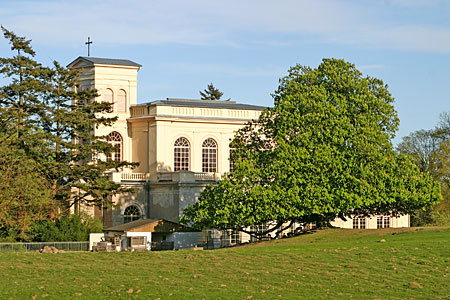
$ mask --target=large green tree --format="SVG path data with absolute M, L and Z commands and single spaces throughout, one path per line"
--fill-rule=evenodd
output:
M 223 229 L 234 228 L 245 231 L 248 226 L 272 222 L 276 224 L 271 230 L 277 230 L 288 221 L 325 223 L 337 217 L 344 218 L 351 215 L 391 214 L 396 215 L 411 213 L 418 208 L 431 205 L 440 199 L 440 187 L 428 174 L 421 173 L 412 160 L 393 151 L 391 141 L 400 122 L 392 105 L 394 100 L 382 80 L 362 75 L 352 64 L 336 59 L 324 59 L 317 69 L 298 65 L 290 69 L 288 75 L 280 80 L 280 85 L 274 96 L 274 107 L 266 109 L 256 121 L 239 130 L 231 144 L 231 159 L 234 163 L 234 170 L 213 186 L 209 186 L 200 194 L 199 202 L 185 210 L 184 222 L 200 228 L 206 227 Z
M 6 238 L 24 240 L 30 239 L 28 233 L 32 225 L 39 221 L 45 220 L 54 214 L 55 205 L 51 195 L 50 184 L 46 179 L 36 162 L 28 157 L 24 150 L 19 148 L 14 141 L 15 137 L 8 137 L 0 133 L 0 238 Z

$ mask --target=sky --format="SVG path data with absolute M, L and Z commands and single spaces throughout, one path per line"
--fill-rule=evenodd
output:
M 394 144 L 413 131 L 432 128 L 438 123 L 440 113 L 450 111 L 450 0 L 229 0 L 225 1 L 211 0 L 110 0 L 106 1 L 92 0 L 65 1 L 61 0 L 1 0 L 0 5 L 0 23 L 9 30 L 32 41 L 37 60 L 45 65 L 50 65 L 55 59 L 65 66 L 79 56 L 87 56 L 86 40 L 92 38 L 91 57 L 129 59 L 143 65 L 138 75 L 138 103 L 170 98 L 199 99 L 199 92 L 211 83 L 225 94 L 223 98 L 243 103 L 265 106 L 273 106 L 272 94 L 277 88 L 279 79 L 286 75 L 289 68 L 298 64 L 317 68 L 323 58 L 339 58 L 351 62 L 366 75 L 382 79 L 395 99 L 395 107 L 401 121 Z M 0 57 L 11 56 L 10 47 L 5 39 L 0 39 Z

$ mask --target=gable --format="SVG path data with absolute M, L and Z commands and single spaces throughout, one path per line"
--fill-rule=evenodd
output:
M 67 68 L 72 69 L 76 69 L 81 68 L 90 67 L 94 66 L 94 64 L 81 57 L 76 58 L 74 61 L 67 65 Z

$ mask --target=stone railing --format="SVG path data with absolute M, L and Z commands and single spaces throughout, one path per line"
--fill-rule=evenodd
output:
M 148 115 L 147 106 L 132 106 L 131 108 L 130 106 L 130 111 L 131 117 L 137 117 L 144 116 Z
M 157 181 L 160 182 L 203 182 L 207 181 L 212 182 L 216 181 L 221 178 L 219 173 L 203 173 L 197 172 L 184 171 L 180 172 L 157 172 Z
M 157 172 L 156 177 L 156 182 L 183 182 L 187 183 L 200 182 L 214 182 L 220 179 L 220 173 L 209 173 L 197 172 L 184 171 L 180 172 Z M 111 180 L 118 183 L 123 182 L 150 182 L 150 173 L 142 173 L 120 172 L 114 172 L 110 174 Z M 153 182 L 155 179 L 152 179 Z
M 147 181 L 149 178 L 149 174 L 147 173 L 121 173 L 121 180 L 124 181 Z
M 169 115 L 176 116 L 202 117 L 217 118 L 227 118 L 249 120 L 253 119 L 257 119 L 261 113 L 261 111 L 218 108 L 217 109 L 213 108 L 186 107 L 185 107 L 173 107 L 169 110 L 161 112 L 165 116 Z M 130 112 L 131 118 L 143 117 L 152 115 L 156 113 L 156 111 L 150 112 L 149 107 L 145 105 L 138 105 L 136 106 L 130 106 Z M 158 114 L 154 115 L 157 116 Z
M 216 181 L 221 178 L 220 177 L 218 173 L 194 173 L 195 182 L 196 181 Z

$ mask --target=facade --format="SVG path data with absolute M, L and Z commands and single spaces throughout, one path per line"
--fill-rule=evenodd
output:
M 388 216 L 383 216 L 379 216 L 365 217 L 359 217 L 349 218 L 345 221 L 339 218 L 334 220 L 331 224 L 336 227 L 342 228 L 355 229 L 372 229 L 391 228 L 410 227 L 410 215 L 403 215 L 398 217 Z
M 208 184 L 213 183 L 230 170 L 229 151 L 229 143 L 237 130 L 250 121 L 258 118 L 264 107 L 237 103 L 233 101 L 217 101 L 178 99 L 167 99 L 137 105 L 137 73 L 142 66 L 129 60 L 79 57 L 67 66 L 80 71 L 81 88 L 95 88 L 99 94 L 97 101 L 113 102 L 113 111 L 111 116 L 118 116 L 118 121 L 109 127 L 95 128 L 95 135 L 107 136 L 109 141 L 117 150 L 106 159 L 121 160 L 140 163 L 134 170 L 128 169 L 110 173 L 111 179 L 116 182 L 136 189 L 138 193 L 116 196 L 113 200 L 115 209 L 84 208 L 90 213 L 102 219 L 105 227 L 116 226 L 141 219 L 165 220 L 169 222 L 178 222 L 184 208 L 197 200 L 202 189 Z M 400 227 L 409 226 L 409 216 L 398 218 L 389 218 L 389 227 Z M 336 220 L 334 225 L 346 228 L 355 228 L 353 220 Z M 231 244 L 236 240 L 248 240 L 239 233 L 222 233 L 228 236 Z M 367 219 L 364 228 L 376 228 L 377 220 Z M 356 228 L 364 227 L 358 218 Z M 209 234 L 213 237 L 218 232 Z

